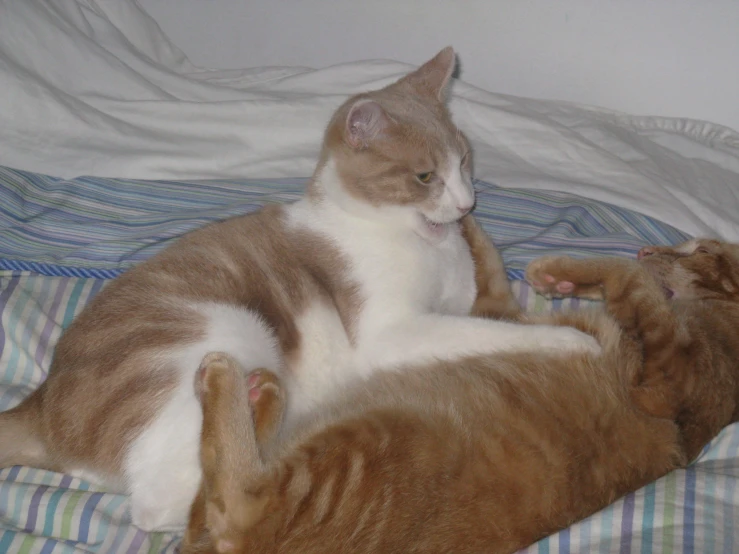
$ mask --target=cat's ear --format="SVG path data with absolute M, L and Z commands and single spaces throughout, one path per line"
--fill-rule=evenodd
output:
M 366 147 L 371 141 L 380 136 L 390 123 L 388 116 L 383 109 L 378 103 L 371 100 L 363 99 L 356 102 L 351 108 L 347 117 L 345 135 L 347 141 L 352 148 L 359 149 Z
M 422 65 L 419 69 L 405 77 L 403 80 L 412 86 L 418 91 L 429 95 L 442 102 L 446 101 L 448 85 L 456 65 L 456 55 L 452 47 L 449 46 L 440 51 L 436 56 Z

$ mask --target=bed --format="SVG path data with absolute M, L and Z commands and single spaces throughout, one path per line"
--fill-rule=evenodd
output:
M 14 406 L 45 378 L 56 339 L 77 313 L 116 275 L 152 255 L 182 234 L 203 224 L 297 198 L 313 169 L 323 125 L 334 108 L 349 94 L 387 84 L 410 69 L 405 63 L 386 61 L 357 62 L 321 69 L 270 67 L 231 72 L 195 68 L 135 3 L 61 0 L 6 3 L 0 22 L 0 200 L 0 411 Z M 644 244 L 671 244 L 695 236 L 714 236 L 739 243 L 739 135 L 732 129 L 703 121 L 633 116 L 592 107 L 494 94 L 457 81 L 451 104 L 457 122 L 469 135 L 476 153 L 477 216 L 501 250 L 517 297 L 529 311 L 578 307 L 578 300 L 548 301 L 534 294 L 521 278 L 529 260 L 544 254 L 563 253 L 575 256 L 633 256 Z M 688 468 L 670 474 L 575 525 L 524 550 L 528 553 L 600 552 L 687 553 L 735 552 L 739 543 L 739 424 L 725 429 Z M 106 492 L 76 478 L 25 467 L 0 468 L 0 553 L 107 552 L 175 552 L 179 537 L 170 533 L 145 533 L 131 525 L 126 497 Z

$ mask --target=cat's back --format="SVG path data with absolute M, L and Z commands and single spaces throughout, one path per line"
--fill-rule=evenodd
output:
M 384 326 L 406 313 L 420 311 L 467 315 L 475 298 L 474 265 L 468 243 L 464 240 L 458 223 L 449 224 L 448 234 L 440 242 L 432 243 L 407 228 L 384 224 L 382 220 L 366 220 L 360 217 L 355 217 L 331 204 L 316 205 L 305 199 L 289 207 L 288 220 L 294 233 L 301 234 L 307 231 L 333 247 L 342 261 L 341 270 L 359 291 L 362 299 L 363 319 L 358 325 L 368 324 L 372 329 L 381 321 Z M 336 177 L 323 175 L 324 180 Z M 330 173 L 330 167 L 323 172 Z
M 203 323 L 204 306 L 225 306 L 248 310 L 258 314 L 277 335 L 284 351 L 288 352 L 295 348 L 300 339 L 294 323 L 295 317 L 317 298 L 331 296 L 341 280 L 340 254 L 331 249 L 331 245 L 306 233 L 298 235 L 285 224 L 285 207 L 273 205 L 254 213 L 209 225 L 185 236 L 172 246 L 130 270 L 106 286 L 74 322 L 58 343 L 63 350 L 68 343 L 74 344 L 80 335 L 114 333 L 125 336 L 127 328 L 154 327 L 162 331 L 165 341 L 188 340 L 196 336 Z
M 178 242 L 109 283 L 77 317 L 58 342 L 48 381 L 42 386 L 47 395 L 59 399 L 90 389 L 86 383 L 101 383 L 118 374 L 150 385 L 139 387 L 148 391 L 169 390 L 179 374 L 190 373 L 207 351 L 219 350 L 231 352 L 248 368 L 257 363 L 277 371 L 284 369 L 301 380 L 287 379 L 292 387 L 302 387 L 301 398 L 321 398 L 342 373 L 342 363 L 328 364 L 330 360 L 346 361 L 350 357 L 352 325 L 361 304 L 360 292 L 348 276 L 348 265 L 342 252 L 327 238 L 305 226 L 288 225 L 286 214 L 292 206 L 271 205 L 255 213 L 212 224 L 184 236 Z M 310 378 L 325 373 L 325 379 Z

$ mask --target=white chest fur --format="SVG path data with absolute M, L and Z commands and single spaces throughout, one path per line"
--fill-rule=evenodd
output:
M 444 313 L 460 315 L 468 314 L 475 297 L 474 266 L 469 248 L 456 223 L 449 225 L 449 231 L 441 241 L 432 243 L 418 235 L 408 226 L 388 225 L 383 221 L 363 219 L 328 203 L 317 205 L 303 200 L 289 207 L 290 220 L 293 225 L 305 228 L 324 237 L 337 247 L 349 262 L 347 278 L 360 286 L 363 303 L 358 323 L 360 334 L 370 332 L 375 326 L 383 326 L 410 313 Z
M 385 330 L 422 314 L 467 315 L 475 299 L 474 267 L 468 245 L 461 235 L 457 224 L 451 224 L 442 241 L 432 243 L 418 235 L 409 225 L 400 226 L 381 220 L 361 218 L 330 203 L 316 204 L 306 199 L 289 206 L 288 211 L 290 224 L 298 229 L 305 229 L 318 234 L 332 243 L 348 261 L 347 279 L 359 286 L 361 308 L 354 322 L 355 342 L 351 343 L 337 314 L 318 301 L 298 317 L 297 323 L 304 341 L 291 380 L 296 392 L 290 413 L 296 415 L 305 411 L 331 394 L 336 387 L 360 375 L 366 376 L 378 366 L 374 362 L 375 339 Z

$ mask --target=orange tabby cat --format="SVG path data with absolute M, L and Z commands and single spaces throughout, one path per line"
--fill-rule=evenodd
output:
M 478 311 L 523 319 L 573 325 L 596 336 L 603 348 L 601 355 L 542 352 L 489 355 L 376 374 L 285 436 L 278 431 L 285 400 L 277 376 L 263 369 L 247 375 L 230 357 L 216 352 L 205 357 L 195 381 L 204 412 L 201 453 L 204 478 L 182 547 L 182 552 L 295 553 L 341 552 L 510 553 L 570 524 L 692 459 L 722 427 L 738 419 L 739 375 L 739 247 L 712 241 L 694 241 L 675 248 L 649 248 L 640 253 L 641 262 L 618 259 L 578 261 L 566 258 L 539 259 L 530 265 L 527 276 L 537 289 L 551 295 L 580 295 L 605 298 L 605 310 L 528 317 L 515 313 L 497 254 L 468 217 L 463 226 L 478 262 Z

